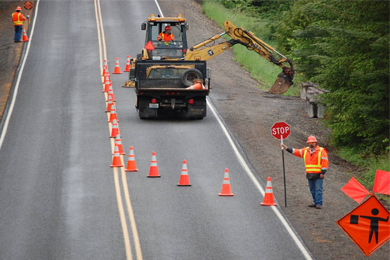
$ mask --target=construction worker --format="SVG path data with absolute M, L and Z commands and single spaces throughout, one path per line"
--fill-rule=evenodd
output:
M 16 10 L 12 15 L 12 19 L 15 29 L 14 42 L 21 42 L 22 31 L 23 27 L 23 21 L 26 21 L 29 17 L 29 15 L 28 14 L 26 18 L 21 12 L 22 9 L 19 5 L 16 9 Z
M 286 149 L 287 152 L 291 153 L 296 156 L 304 159 L 306 171 L 306 176 L 308 180 L 310 191 L 312 195 L 313 200 L 313 204 L 310 204 L 309 207 L 314 207 L 321 210 L 323 203 L 323 183 L 324 177 L 329 165 L 328 157 L 326 149 L 321 147 L 317 145 L 317 139 L 312 135 L 308 137 L 307 142 L 309 146 L 301 149 L 290 148 L 283 144 L 280 144 L 282 148 Z
M 171 32 L 171 26 L 167 25 L 169 26 L 166 26 L 164 32 L 162 32 L 158 35 L 157 39 L 158 41 L 162 41 L 166 42 L 175 41 L 174 35 Z

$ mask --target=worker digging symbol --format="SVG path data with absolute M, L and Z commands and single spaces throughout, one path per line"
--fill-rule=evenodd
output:
M 371 220 L 370 224 L 369 237 L 368 243 L 371 243 L 372 237 L 375 232 L 375 236 L 376 244 L 378 244 L 378 237 L 379 233 L 378 229 L 379 225 L 379 221 L 387 222 L 389 219 L 389 217 L 385 218 L 387 219 L 376 217 L 366 216 L 362 216 L 360 215 L 361 218 L 363 218 Z M 350 223 L 353 224 L 358 224 L 358 215 L 351 215 L 351 219 Z M 371 211 L 372 215 L 376 216 L 377 214 L 378 216 L 379 211 L 377 208 L 373 208 Z

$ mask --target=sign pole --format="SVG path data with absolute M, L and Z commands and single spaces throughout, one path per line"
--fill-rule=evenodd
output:
M 284 149 L 282 146 L 281 150 L 282 148 L 282 153 L 283 169 L 283 173 L 284 183 L 284 187 L 285 203 L 285 207 L 287 207 L 287 201 L 286 188 L 286 184 L 285 169 L 284 151 Z M 283 144 L 283 137 L 281 134 L 281 144 Z

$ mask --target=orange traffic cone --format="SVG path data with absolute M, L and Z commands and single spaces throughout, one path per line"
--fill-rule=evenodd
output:
M 125 170 L 127 172 L 138 172 L 138 170 L 136 166 L 136 163 L 134 155 L 133 146 L 132 147 L 131 145 L 129 154 L 128 159 L 127 166 Z
M 223 183 L 222 186 L 221 193 L 219 193 L 219 196 L 234 196 L 234 195 L 231 191 L 230 181 L 229 176 L 229 172 L 227 168 L 225 170 Z
M 112 100 L 110 99 L 109 101 L 108 99 L 106 111 L 104 112 L 111 112 L 112 111 L 112 107 L 114 104 Z
M 123 164 L 122 164 L 119 152 L 119 149 L 117 145 L 116 145 L 114 150 L 114 154 L 113 161 L 111 167 L 123 167 Z
M 121 69 L 120 71 L 119 60 L 117 56 L 115 66 L 113 74 L 122 74 Z
M 185 160 L 183 160 L 183 164 L 182 169 L 180 180 L 178 184 L 178 186 L 191 186 L 190 181 L 189 183 L 189 179 L 187 167 L 187 161 Z
M 23 28 L 23 34 L 22 41 L 24 42 L 29 40 L 24 27 Z
M 128 54 L 127 59 L 126 66 L 124 72 L 129 72 L 130 70 L 130 57 Z
M 112 84 L 107 74 L 106 79 L 104 84 L 104 88 L 103 93 L 108 93 L 108 90 L 109 92 L 111 85 L 112 87 Z
M 148 177 L 152 178 L 161 177 L 159 174 L 158 166 L 157 165 L 156 154 L 153 150 L 152 156 L 150 168 Z
M 108 71 L 108 67 L 107 60 L 104 60 L 103 65 L 103 66 L 102 76 L 106 76 L 104 75 L 109 74 Z
M 265 194 L 263 202 L 262 201 L 261 205 L 266 206 L 274 206 L 278 205 L 274 202 L 273 192 L 272 188 L 271 177 L 268 177 L 267 182 Z
M 102 83 L 104 86 L 107 82 L 111 82 L 110 77 L 111 76 L 107 73 L 105 73 L 104 78 Z
M 110 86 L 110 88 L 108 92 L 107 98 L 107 102 L 108 100 L 112 100 L 112 102 L 115 102 L 115 99 L 114 94 L 112 88 L 112 86 Z
M 117 119 L 113 119 L 112 126 L 112 128 L 110 138 L 114 138 L 117 137 L 118 133 L 119 135 L 119 130 L 118 126 Z
M 119 153 L 120 155 L 124 155 L 125 153 L 123 152 L 123 148 L 121 140 L 119 133 L 116 135 L 115 146 L 118 146 Z
M 118 123 L 120 121 L 118 120 L 116 112 L 115 105 L 112 105 L 112 110 L 110 112 L 110 116 L 108 122 L 111 123 L 112 123 L 114 119 L 116 119 Z

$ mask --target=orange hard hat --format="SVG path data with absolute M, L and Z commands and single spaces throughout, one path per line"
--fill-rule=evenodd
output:
M 170 27 L 169 25 L 165 27 L 165 30 L 171 30 L 171 25 Z
M 316 138 L 312 135 L 310 135 L 307 140 L 307 143 L 317 143 L 317 142 Z
M 19 5 L 16 9 L 16 11 L 21 11 L 22 9 Z

